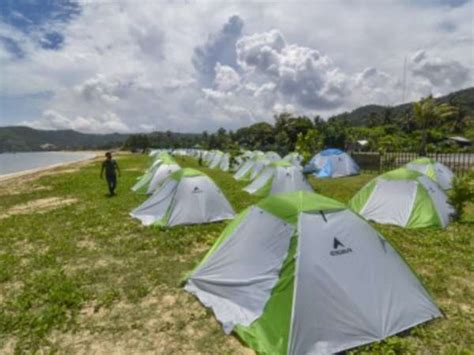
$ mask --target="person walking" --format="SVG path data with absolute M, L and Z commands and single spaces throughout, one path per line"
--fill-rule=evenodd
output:
M 105 170 L 105 175 L 108 186 L 110 196 L 115 196 L 115 191 L 117 184 L 117 172 L 119 177 L 121 176 L 119 167 L 116 161 L 112 158 L 112 154 L 109 152 L 105 153 L 106 159 L 102 164 L 100 176 L 101 180 L 104 175 Z

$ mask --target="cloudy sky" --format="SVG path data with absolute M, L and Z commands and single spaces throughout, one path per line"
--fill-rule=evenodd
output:
M 69 128 L 85 132 L 133 132 L 169 129 L 182 132 L 213 131 L 220 127 L 232 129 L 264 120 L 271 122 L 275 113 L 284 111 L 325 117 L 371 103 L 392 105 L 403 102 L 403 68 L 406 61 L 406 102 L 431 94 L 440 95 L 474 85 L 474 0 L 376 0 L 247 1 L 85 0 L 81 1 L 51 0 L 3 0 L 0 4 L 0 125 L 28 125 L 36 128 L 53 129 Z

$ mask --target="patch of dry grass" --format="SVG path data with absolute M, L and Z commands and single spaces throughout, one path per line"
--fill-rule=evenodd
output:
M 64 206 L 70 205 L 79 201 L 75 198 L 48 197 L 30 201 L 12 206 L 3 213 L 0 214 L 0 219 L 7 218 L 11 216 L 18 215 L 33 213 L 45 213 L 53 209 L 60 208 Z

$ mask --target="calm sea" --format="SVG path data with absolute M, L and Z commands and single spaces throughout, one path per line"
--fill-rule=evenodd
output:
M 42 168 L 61 163 L 64 163 L 82 160 L 94 157 L 94 154 L 90 152 L 21 152 L 17 153 L 0 153 L 0 175 L 10 174 L 32 169 Z

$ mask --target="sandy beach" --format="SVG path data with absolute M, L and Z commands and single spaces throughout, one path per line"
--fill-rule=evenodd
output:
M 102 157 L 106 153 L 103 151 L 88 151 L 83 153 L 89 153 L 93 154 L 92 156 L 72 161 L 61 163 L 59 163 L 33 169 L 24 170 L 22 171 L 8 174 L 0 175 L 0 183 L 14 179 L 23 177 L 24 178 L 33 178 L 41 176 L 46 172 L 50 173 L 55 170 L 61 168 L 74 166 L 74 165 L 92 161 Z

